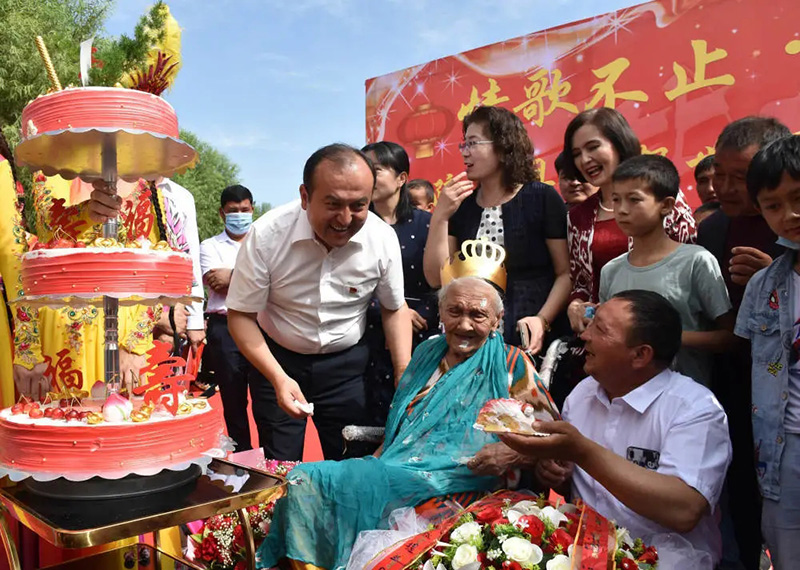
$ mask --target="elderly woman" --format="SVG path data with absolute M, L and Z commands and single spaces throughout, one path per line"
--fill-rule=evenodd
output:
M 473 456 L 486 445 L 498 441 L 495 436 L 472 428 L 480 409 L 489 399 L 515 397 L 529 401 L 539 395 L 532 366 L 519 349 L 505 345 L 500 334 L 495 332 L 503 314 L 501 297 L 492 285 L 477 277 L 460 277 L 441 289 L 439 307 L 446 334 L 427 340 L 417 348 L 398 386 L 387 423 L 384 443 L 374 456 L 337 462 L 327 461 L 300 465 L 289 476 L 288 495 L 277 503 L 270 532 L 259 550 L 259 567 L 273 567 L 284 557 L 333 570 L 346 565 L 353 544 L 360 530 L 376 529 L 391 511 L 402 506 L 415 506 L 430 498 L 452 493 L 495 489 L 500 481 L 498 477 L 474 474 L 462 459 Z

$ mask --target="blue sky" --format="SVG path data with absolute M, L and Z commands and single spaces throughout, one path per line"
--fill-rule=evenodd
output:
M 239 0 L 168 0 L 171 11 L 183 29 L 182 44 L 183 66 L 174 89 L 165 96 L 177 111 L 180 124 L 221 150 L 240 166 L 242 183 L 250 188 L 257 201 L 279 205 L 297 197 L 304 161 L 316 148 L 337 140 L 361 147 L 365 141 L 364 83 L 366 79 L 481 46 L 637 4 L 632 0 Z M 105 27 L 108 34 L 130 33 L 152 0 L 119 0 Z

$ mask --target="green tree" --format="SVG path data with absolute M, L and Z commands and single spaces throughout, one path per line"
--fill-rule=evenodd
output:
M 172 178 L 175 182 L 188 189 L 193 195 L 195 199 L 199 236 L 201 241 L 221 232 L 223 228 L 223 223 L 218 213 L 220 194 L 225 187 L 239 182 L 239 168 L 223 153 L 216 149 L 193 133 L 186 130 L 181 130 L 181 139 L 190 144 L 198 151 L 199 159 L 196 167 Z M 256 217 L 270 208 L 269 204 L 256 204 Z
M 0 60 L 0 122 L 4 132 L 13 146 L 19 139 L 19 120 L 22 110 L 27 103 L 48 90 L 50 86 L 45 69 L 34 42 L 36 35 L 42 35 L 62 85 L 77 85 L 79 81 L 79 43 L 99 33 L 113 5 L 113 0 L 0 0 L 0 44 L 3 48 L 3 56 Z

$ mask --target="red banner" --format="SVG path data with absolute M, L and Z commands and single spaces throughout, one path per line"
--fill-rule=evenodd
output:
M 526 124 L 536 149 L 536 161 L 542 180 L 553 184 L 557 176 L 552 162 L 563 147 L 563 133 L 570 120 L 582 110 L 603 106 L 619 109 L 631 123 L 646 152 L 667 155 L 681 171 L 683 189 L 691 206 L 699 205 L 691 172 L 699 160 L 710 153 L 722 128 L 732 120 L 754 114 L 774 116 L 795 130 L 800 128 L 800 13 L 797 0 L 660 0 L 497 43 L 368 80 L 366 84 L 366 113 L 367 141 L 392 140 L 405 146 L 412 160 L 410 177 L 430 179 L 438 191 L 450 177 L 464 170 L 457 144 L 461 141 L 461 119 L 478 105 L 501 105 L 514 111 Z

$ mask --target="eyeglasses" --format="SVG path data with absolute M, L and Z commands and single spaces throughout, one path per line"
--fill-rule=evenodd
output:
M 476 145 L 488 144 L 492 144 L 494 142 L 491 140 L 471 140 L 460 143 L 458 146 L 459 151 L 463 153 L 469 150 L 470 154 Z

